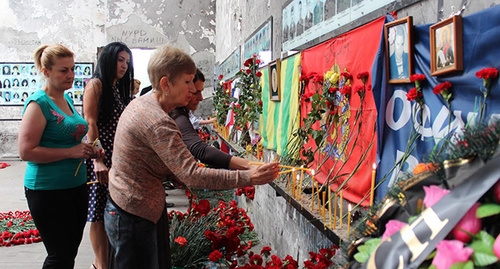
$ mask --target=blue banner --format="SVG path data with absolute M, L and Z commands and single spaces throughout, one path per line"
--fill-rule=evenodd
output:
M 372 78 L 373 92 L 378 112 L 378 130 L 377 175 L 376 181 L 378 185 L 385 176 L 385 180 L 377 189 L 377 200 L 383 198 L 387 191 L 405 171 L 410 171 L 430 153 L 434 147 L 444 139 L 449 139 L 448 133 L 460 133 L 465 125 L 472 124 L 479 119 L 480 104 L 483 99 L 483 80 L 475 76 L 476 72 L 484 68 L 500 68 L 500 26 L 500 6 L 496 6 L 463 18 L 463 70 L 436 77 L 431 76 L 430 33 L 429 28 L 432 24 L 414 26 L 414 74 L 424 74 L 426 78 L 422 85 L 425 106 L 423 110 L 423 126 L 418 126 L 420 110 L 415 101 L 408 101 L 406 95 L 410 89 L 415 87 L 414 83 L 388 84 L 386 78 L 386 67 L 384 38 L 383 37 L 372 70 Z M 500 118 L 500 88 L 497 78 L 492 80 L 489 94 L 486 100 L 486 108 L 484 118 L 488 120 Z M 451 91 L 453 96 L 451 100 L 451 124 L 449 124 L 449 112 L 446 102 L 441 95 L 433 94 L 433 88 L 444 81 L 450 81 L 452 85 Z M 404 162 L 401 169 L 395 169 L 391 172 L 394 166 L 405 154 L 410 137 L 415 130 L 421 135 L 414 144 L 415 148 Z M 393 21 L 393 17 L 387 16 L 387 21 Z

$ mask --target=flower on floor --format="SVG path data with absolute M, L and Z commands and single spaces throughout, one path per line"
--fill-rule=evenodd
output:
M 185 246 L 187 245 L 187 241 L 184 237 L 178 236 L 180 237 L 177 237 L 174 241 L 180 245 L 181 246 Z
M 253 186 L 248 187 L 239 188 L 235 191 L 235 195 L 239 196 L 244 195 L 246 195 L 249 199 L 253 200 L 255 196 L 255 187 Z
M 11 246 L 41 242 L 42 240 L 38 231 L 36 228 L 30 213 L 30 211 L 17 211 L 13 212 L 11 211 L 6 213 L 0 213 L 0 246 L 8 247 Z

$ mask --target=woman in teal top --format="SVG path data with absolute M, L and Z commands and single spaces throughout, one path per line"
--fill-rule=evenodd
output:
M 103 152 L 86 143 L 81 143 L 88 130 L 88 125 L 85 121 L 74 109 L 72 100 L 63 92 L 72 87 L 74 78 L 74 54 L 68 49 L 62 45 L 43 45 L 35 53 L 35 63 L 38 69 L 44 75 L 46 82 L 44 89 L 33 94 L 25 103 L 19 136 L 19 156 L 28 163 L 25 175 L 25 193 L 30 211 L 44 243 L 47 253 L 43 268 L 73 268 L 75 259 L 82 237 L 86 221 L 88 190 L 86 184 L 86 173 L 85 164 L 78 170 L 79 163 L 85 158 L 94 158 L 103 155 Z

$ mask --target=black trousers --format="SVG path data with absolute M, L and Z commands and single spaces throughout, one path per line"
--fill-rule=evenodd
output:
M 86 184 L 75 188 L 58 190 L 32 190 L 25 188 L 25 193 L 30 211 L 36 226 L 40 233 L 42 240 L 47 252 L 47 256 L 45 260 L 42 268 L 55 268 L 59 269 L 74 268 L 75 259 L 82 239 L 87 216 L 88 202 L 88 188 Z

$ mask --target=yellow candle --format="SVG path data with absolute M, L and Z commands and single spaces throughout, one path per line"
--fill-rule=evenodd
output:
M 302 190 L 303 176 L 304 172 L 302 169 L 301 172 L 300 177 L 297 173 L 297 191 L 296 189 L 297 194 L 297 198 L 300 198 L 302 195 Z
M 297 174 L 296 177 L 296 198 L 299 198 L 301 194 L 301 176 Z
M 329 209 L 329 227 L 332 228 L 332 205 L 331 192 L 331 188 L 332 187 L 328 186 L 328 193 Z
M 321 212 L 321 209 L 320 204 L 321 206 L 320 193 L 319 182 L 316 182 L 317 195 L 318 211 Z
M 348 207 L 348 217 L 347 232 L 347 237 L 349 240 L 350 234 L 350 228 L 351 212 L 351 204 L 349 204 Z
M 312 188 L 311 205 L 311 211 L 314 211 L 314 201 L 315 197 L 314 188 L 315 187 L 314 180 L 314 170 L 312 170 L 312 178 L 311 182 Z
M 325 190 L 322 194 L 322 199 L 323 205 L 322 212 L 323 222 L 326 222 L 325 212 L 326 210 L 325 205 L 326 207 L 326 194 Z
M 370 206 L 373 206 L 374 198 L 374 189 L 375 185 L 376 171 L 376 163 L 373 164 L 372 177 L 371 183 L 370 196 Z
M 290 174 L 288 174 L 287 177 L 287 189 L 289 193 L 290 191 L 291 184 L 290 179 Z
M 343 223 L 343 190 L 341 190 L 340 195 L 340 226 L 341 229 L 343 225 L 342 221 Z
M 336 227 L 337 213 L 337 201 L 338 195 L 339 194 L 335 193 L 334 200 L 334 218 L 333 225 L 334 223 L 333 229 L 337 228 Z
M 291 172 L 293 171 L 291 170 L 285 170 L 287 171 L 283 171 L 279 172 L 279 175 L 284 174 Z

